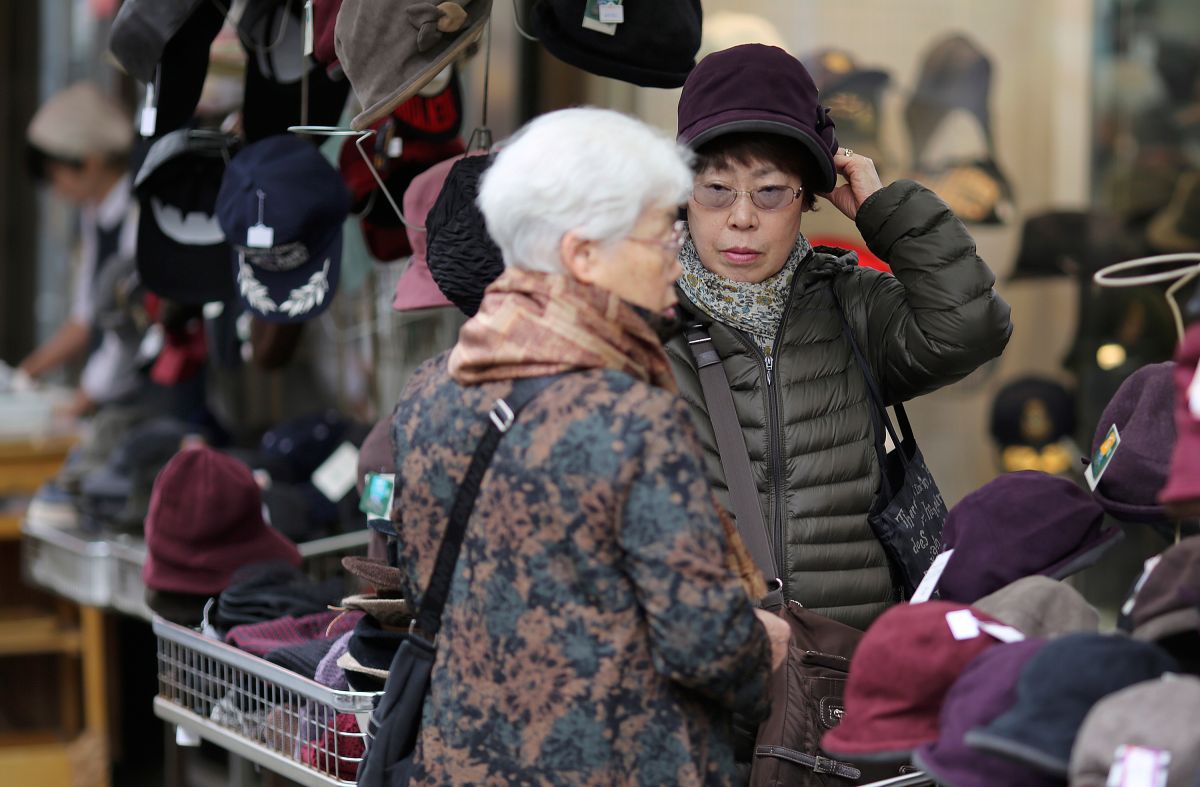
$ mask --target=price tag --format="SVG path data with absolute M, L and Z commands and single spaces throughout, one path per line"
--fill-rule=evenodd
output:
M 1085 471 L 1085 478 L 1091 490 L 1095 490 L 1104 472 L 1118 448 L 1121 439 L 1116 425 L 1113 424 Z
M 926 574 L 914 592 L 910 602 L 914 604 L 929 601 L 954 551 L 950 549 L 940 554 L 935 558 Z
M 981 631 L 979 622 L 969 609 L 960 609 L 946 613 L 946 620 L 953 636 L 957 640 L 964 640 L 977 638 Z
M 258 200 L 258 220 L 256 224 L 250 226 L 247 231 L 246 246 L 254 248 L 271 248 L 274 244 L 274 228 L 264 224 L 265 194 L 260 188 L 256 193 Z
M 389 474 L 367 473 L 366 480 L 362 496 L 359 503 L 359 510 L 371 516 L 387 519 L 390 514 L 393 502 L 395 485 L 395 474 Z
M 1193 418 L 1200 419 L 1200 363 L 1197 368 L 1188 387 L 1188 395 L 1189 411 Z
M 598 0 L 586 0 L 584 11 L 584 16 L 581 24 L 586 29 L 609 35 L 616 35 L 617 25 L 613 23 L 606 23 L 601 21 L 601 8 L 605 5 L 620 5 L 609 0 L 604 0 L 603 4 Z M 623 8 L 621 12 L 623 22 Z
M 247 233 L 246 246 L 254 248 L 271 248 L 274 244 L 274 232 L 273 228 L 262 224 L 256 224 L 249 227 Z
M 355 486 L 357 475 L 357 466 L 359 450 L 347 441 L 337 448 L 314 473 L 311 480 L 315 487 L 332 502 L 338 502 Z
M 306 0 L 304 7 L 304 35 L 303 39 L 304 55 L 312 55 L 314 51 L 314 32 L 313 9 L 313 0 Z
M 1122 745 L 1116 749 L 1112 768 L 1109 773 L 1106 787 L 1166 787 L 1171 755 L 1169 751 L 1140 746 Z
M 400 158 L 403 153 L 403 139 L 399 136 L 393 136 L 388 142 L 386 154 L 391 159 Z
M 994 638 L 1004 643 L 1013 643 L 1025 640 L 1025 635 L 1017 629 L 1011 626 L 983 621 L 979 622 L 980 629 Z
M 598 8 L 599 14 L 599 21 L 604 24 L 620 24 L 624 22 L 624 7 L 618 2 L 608 0 L 601 2 Z

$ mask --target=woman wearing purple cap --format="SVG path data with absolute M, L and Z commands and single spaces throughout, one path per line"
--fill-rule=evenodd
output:
M 964 226 L 935 194 L 911 180 L 882 185 L 872 160 L 837 146 L 834 124 L 803 64 L 779 48 L 750 43 L 704 57 L 687 79 L 679 104 L 679 140 L 697 152 L 697 172 L 687 207 L 689 233 L 680 255 L 679 306 L 686 323 L 707 329 L 730 384 L 785 598 L 862 629 L 897 599 L 887 559 L 866 520 L 880 482 L 867 384 L 843 330 L 842 311 L 888 404 L 905 401 L 956 381 L 1002 352 L 1011 333 L 1008 305 L 993 291 L 994 278 Z M 890 265 L 894 275 L 859 266 L 854 253 L 811 247 L 801 231 L 803 213 L 814 208 L 818 195 L 855 222 L 870 250 Z M 710 479 L 728 508 L 727 483 L 689 339 L 682 336 L 670 340 L 668 351 L 682 395 L 689 402 L 706 451 Z

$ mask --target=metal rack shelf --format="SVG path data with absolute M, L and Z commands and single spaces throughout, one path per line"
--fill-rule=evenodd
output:
M 344 728 L 348 718 L 365 719 L 372 709 L 377 694 L 333 690 L 253 655 L 156 617 L 152 622 L 157 641 L 159 693 L 154 702 L 155 715 L 225 749 L 300 784 L 316 787 L 352 784 L 365 747 L 365 734 Z

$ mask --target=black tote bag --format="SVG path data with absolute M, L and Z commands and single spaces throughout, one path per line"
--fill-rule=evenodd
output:
M 893 577 L 902 599 L 911 598 L 916 588 L 941 550 L 942 531 L 947 515 L 946 505 L 919 448 L 903 405 L 898 402 L 894 406 L 900 434 L 894 428 L 878 386 L 851 329 L 844 310 L 835 295 L 834 299 L 842 320 L 843 332 L 851 346 L 857 363 L 865 379 L 871 404 L 875 449 L 881 471 L 881 481 L 876 500 L 868 516 L 868 523 L 887 554 Z M 886 452 L 884 433 L 892 438 L 894 449 Z

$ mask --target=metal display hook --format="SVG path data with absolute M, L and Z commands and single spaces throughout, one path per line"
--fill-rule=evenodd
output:
M 344 127 L 326 126 L 299 125 L 287 127 L 289 132 L 302 135 L 332 137 L 356 137 L 355 146 L 379 188 L 382 192 L 398 218 L 406 228 L 416 231 L 425 231 L 424 227 L 409 222 L 375 167 L 370 156 L 362 146 L 365 141 L 376 134 L 376 130 L 372 129 L 361 131 Z
M 1165 296 L 1172 315 L 1177 333 L 1177 340 L 1181 341 L 1185 331 L 1181 312 L 1174 295 L 1182 288 L 1200 276 L 1200 253 L 1190 252 L 1150 256 L 1122 262 L 1105 267 L 1094 274 L 1093 281 L 1099 286 L 1113 288 L 1134 287 L 1169 282 L 1174 282 L 1166 291 Z M 1188 265 L 1160 272 L 1129 276 L 1115 276 L 1120 273 L 1163 265 L 1172 263 L 1189 263 Z

